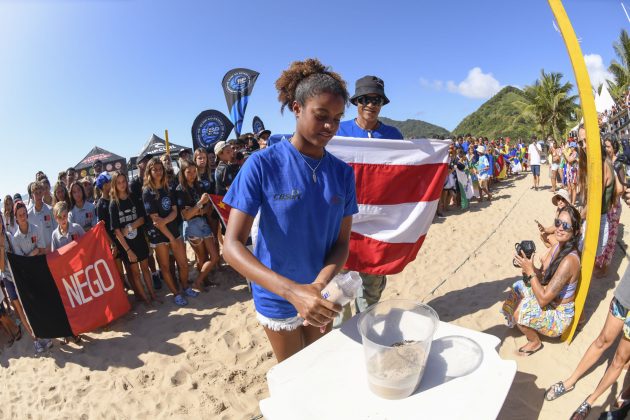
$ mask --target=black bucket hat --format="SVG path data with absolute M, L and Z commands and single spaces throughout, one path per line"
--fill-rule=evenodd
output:
M 383 80 L 375 76 L 364 76 L 356 81 L 355 86 L 355 93 L 350 99 L 351 103 L 356 106 L 357 104 L 357 98 L 365 95 L 374 94 L 378 95 L 383 97 L 384 101 L 383 105 L 387 105 L 390 101 L 386 96 L 384 90 L 384 84 Z

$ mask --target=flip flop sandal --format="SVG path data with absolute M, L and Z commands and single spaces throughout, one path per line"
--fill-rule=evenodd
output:
M 585 420 L 588 416 L 591 410 L 591 405 L 584 401 L 572 415 L 569 420 Z
M 545 395 L 545 399 L 548 401 L 552 401 L 558 398 L 568 392 L 572 391 L 575 387 L 575 385 L 567 389 L 562 381 L 561 381 L 554 384 L 546 390 Z
M 518 353 L 527 356 L 530 356 L 543 349 L 544 345 L 545 344 L 541 343 L 540 347 L 534 350 L 523 350 L 523 347 L 519 348 Z
M 188 305 L 188 303 L 186 299 L 181 295 L 177 295 L 174 299 L 175 304 L 179 306 L 184 306 Z

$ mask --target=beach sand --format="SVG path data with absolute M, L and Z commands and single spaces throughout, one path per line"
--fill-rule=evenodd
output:
M 164 304 L 151 310 L 136 304 L 131 312 L 102 331 L 86 334 L 85 344 L 62 345 L 56 340 L 54 348 L 43 357 L 35 357 L 31 338 L 25 337 L 10 348 L 3 348 L 0 358 L 1 369 L 0 418 L 137 419 L 173 418 L 196 419 L 250 419 L 260 414 L 257 401 L 268 396 L 265 373 L 276 363 L 264 333 L 255 318 L 253 303 L 244 280 L 226 266 L 213 277 L 221 286 L 190 300 L 189 307 L 177 308 L 168 297 Z M 531 177 L 501 182 L 495 189 L 493 202 L 474 203 L 469 211 L 453 211 L 444 219 L 436 219 L 416 260 L 402 274 L 391 276 L 383 298 L 404 297 L 429 303 L 438 313 L 441 320 L 494 335 L 502 339 L 499 351 L 501 357 L 518 361 L 518 370 L 499 419 L 548 419 L 567 418 L 597 384 L 609 359 L 602 359 L 577 385 L 575 390 L 553 402 L 543 401 L 543 389 L 569 375 L 586 349 L 601 330 L 615 286 L 628 264 L 623 250 L 618 248 L 607 278 L 593 279 L 587 307 L 588 322 L 570 346 L 553 339 L 545 339 L 545 348 L 531 357 L 519 357 L 514 353 L 526 340 L 518 331 L 508 329 L 499 310 L 509 287 L 521 273 L 511 265 L 514 243 L 526 239 L 535 240 L 538 249 L 543 250 L 534 219 L 550 225 L 555 214 L 549 189 L 531 191 Z M 596 418 L 599 411 L 609 408 L 623 384 L 623 373 L 616 385 L 596 403 L 590 418 Z M 624 205 L 621 221 L 626 224 L 630 221 L 630 210 Z M 621 229 L 619 239 L 628 244 L 630 237 Z M 547 167 L 543 167 L 543 185 L 547 180 Z M 616 343 L 605 354 L 612 357 Z

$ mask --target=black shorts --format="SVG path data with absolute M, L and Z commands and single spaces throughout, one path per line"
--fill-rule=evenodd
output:
M 149 248 L 146 240 L 145 239 L 144 235 L 139 235 L 132 240 L 126 239 L 127 244 L 131 250 L 135 253 L 138 263 L 148 258 L 149 254 Z M 126 263 L 130 264 L 129 258 L 126 251 L 123 248 L 121 244 L 117 244 L 118 248 L 118 254 L 121 260 Z

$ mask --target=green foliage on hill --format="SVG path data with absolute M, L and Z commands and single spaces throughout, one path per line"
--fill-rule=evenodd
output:
M 403 135 L 405 139 L 431 138 L 435 138 L 438 136 L 443 136 L 448 139 L 451 135 L 450 132 L 442 127 L 420 120 L 407 119 L 406 121 L 398 121 L 383 117 L 378 119 L 387 125 L 393 126 L 399 129 Z
M 526 101 L 523 91 L 517 88 L 508 85 L 483 104 L 474 112 L 463 119 L 460 123 L 453 131 L 454 135 L 464 135 L 469 133 L 475 136 L 483 136 L 492 139 L 499 137 L 521 138 L 525 139 L 530 137 L 535 132 L 537 124 L 532 118 L 524 116 L 517 103 L 521 103 Z

